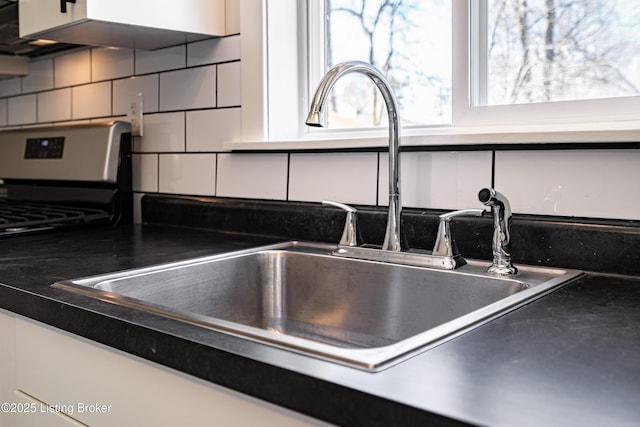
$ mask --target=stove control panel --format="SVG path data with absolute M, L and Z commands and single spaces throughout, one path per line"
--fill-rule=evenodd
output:
M 62 158 L 65 139 L 64 137 L 56 137 L 52 138 L 28 138 L 26 142 L 25 159 L 58 159 Z
M 80 124 L 14 129 L 0 131 L 0 178 L 16 180 L 37 180 L 116 183 L 121 146 L 126 150 L 125 155 L 129 150 L 131 124 L 121 121 L 100 123 Z

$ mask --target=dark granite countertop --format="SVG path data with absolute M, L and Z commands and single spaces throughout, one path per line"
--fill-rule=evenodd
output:
M 370 373 L 318 360 L 169 319 L 135 311 L 49 287 L 56 281 L 218 253 L 274 242 L 273 238 L 164 226 L 138 225 L 16 237 L 0 240 L 0 308 L 22 315 L 218 384 L 333 423 L 344 425 L 447 425 L 472 424 L 498 426 L 574 425 L 579 426 L 636 426 L 640 418 L 640 277 L 590 274 L 561 289 L 474 330 L 383 371 Z

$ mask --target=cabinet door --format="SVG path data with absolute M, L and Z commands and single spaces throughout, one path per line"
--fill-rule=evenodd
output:
M 13 394 L 16 388 L 15 369 L 15 322 L 13 318 L 8 315 L 2 310 L 0 310 L 0 404 L 7 402 L 12 402 Z M 0 412 L 0 427 L 9 427 L 13 426 L 13 416 L 9 413 Z
M 22 413 L 16 413 L 10 414 L 13 418 L 13 424 L 8 424 L 13 427 L 39 427 L 43 426 L 50 427 L 81 427 L 85 425 L 62 413 L 58 412 L 54 409 L 47 409 L 47 405 L 17 391 L 10 401 L 21 407 Z M 31 408 L 27 413 L 26 408 Z
M 61 0 L 20 0 L 20 36 L 27 38 L 43 38 L 69 43 L 100 46 L 112 46 L 147 49 L 156 49 L 204 39 L 213 36 L 225 36 L 225 0 L 76 0 L 76 3 L 65 2 L 67 13 L 61 13 Z
M 3 405 L 0 415 L 0 427 L 36 427 L 40 426 L 55 427 L 65 427 L 80 426 L 82 425 L 69 417 L 54 411 L 46 410 L 47 406 L 16 389 L 16 382 L 15 339 L 16 329 L 15 318 L 7 312 L 0 310 L 0 401 Z
M 24 37 L 50 29 L 67 25 L 76 21 L 86 18 L 87 14 L 86 0 L 78 0 L 74 3 L 66 2 L 66 14 L 61 11 L 61 4 L 60 0 L 19 0 L 19 25 L 20 37 Z
M 328 426 L 322 422 L 277 406 L 183 374 L 90 342 L 33 322 L 19 319 L 16 323 L 16 384 L 20 391 L 40 401 L 58 404 L 63 408 L 68 408 L 68 415 L 74 419 L 94 427 L 126 426 L 197 425 L 288 427 Z
M 130 0 L 83 0 L 87 2 L 86 15 L 89 19 L 121 24 L 189 33 L 209 35 L 225 35 L 225 0 L 219 0 Z

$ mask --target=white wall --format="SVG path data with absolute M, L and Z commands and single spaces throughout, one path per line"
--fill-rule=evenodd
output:
M 0 81 L 0 129 L 15 127 L 110 119 L 125 116 L 127 97 L 136 92 L 144 93 L 144 137 L 134 139 L 134 188 L 137 193 L 160 193 L 319 202 L 324 199 L 367 205 L 386 205 L 387 183 L 387 153 L 368 152 L 239 154 L 224 151 L 223 142 L 238 139 L 241 133 L 240 76 L 240 36 L 236 35 L 154 51 L 114 50 L 102 48 L 88 48 L 32 61 L 30 76 Z M 569 151 L 497 151 L 493 151 L 427 152 L 402 153 L 402 196 L 405 207 L 452 209 L 480 207 L 476 192 L 495 181 L 496 188 L 510 197 L 514 212 L 551 215 L 630 219 L 640 219 L 640 150 L 573 150 Z

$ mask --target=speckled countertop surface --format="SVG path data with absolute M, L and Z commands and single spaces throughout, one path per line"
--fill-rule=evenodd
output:
M 636 426 L 640 415 L 640 277 L 588 274 L 572 284 L 448 342 L 383 371 L 369 373 L 258 344 L 199 327 L 106 303 L 50 287 L 54 281 L 116 271 L 212 254 L 275 242 L 273 238 L 164 226 L 140 225 L 89 229 L 0 239 L 0 308 L 22 315 L 178 370 L 339 425 L 446 425 L 471 424 L 501 426 L 577 425 L 582 426 Z

